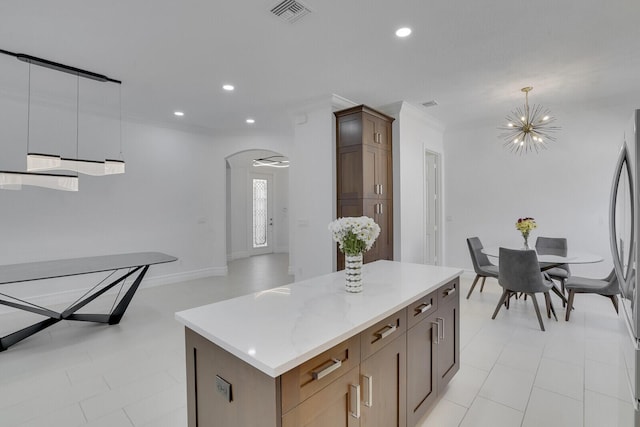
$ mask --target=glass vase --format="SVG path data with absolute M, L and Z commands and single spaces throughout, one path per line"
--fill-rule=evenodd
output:
M 528 239 L 528 235 L 523 235 L 524 243 L 522 250 L 529 250 L 533 249 L 529 246 Z
M 346 291 L 352 293 L 357 293 L 363 290 L 362 276 L 361 272 L 363 263 L 363 253 L 353 255 L 345 254 L 345 281 Z

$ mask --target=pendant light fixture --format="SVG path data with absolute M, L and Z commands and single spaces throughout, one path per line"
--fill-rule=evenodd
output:
M 286 157 L 279 155 L 273 155 L 275 156 L 263 157 L 265 158 L 254 159 L 252 163 L 254 167 L 267 167 L 284 168 L 288 168 L 290 164 L 288 159 Z
M 121 85 L 120 81 L 112 79 L 106 76 L 25 54 L 18 54 L 0 49 L 0 53 L 9 55 L 29 64 L 29 89 L 28 112 L 27 147 L 27 172 L 0 172 L 0 189 L 19 189 L 23 185 L 31 185 L 70 191 L 78 191 L 78 177 L 71 175 L 58 175 L 47 173 L 38 173 L 42 171 L 50 171 L 63 170 L 95 176 L 121 174 L 125 172 L 125 164 L 122 153 L 122 99 L 121 88 L 119 92 L 120 122 L 120 159 L 88 160 L 78 158 L 79 134 L 79 113 L 80 77 L 102 82 L 109 82 Z M 74 75 L 77 79 L 76 106 L 76 158 L 66 158 L 52 154 L 34 153 L 29 150 L 29 138 L 31 95 L 31 64 Z
M 525 87 L 520 90 L 525 93 L 525 102 L 524 109 L 517 108 L 506 117 L 507 125 L 498 128 L 504 131 L 500 136 L 504 139 L 504 147 L 512 152 L 519 154 L 546 149 L 549 141 L 555 142 L 555 138 L 552 134 L 561 128 L 553 125 L 556 119 L 552 117 L 550 111 L 539 105 L 534 104 L 532 109 L 528 105 L 528 94 L 534 87 Z

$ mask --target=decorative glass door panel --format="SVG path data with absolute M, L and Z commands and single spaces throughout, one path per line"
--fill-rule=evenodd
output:
M 268 253 L 272 252 L 272 232 L 273 226 L 272 201 L 272 179 L 270 175 L 252 174 L 251 185 L 251 218 L 250 222 L 251 226 L 250 234 L 251 238 L 251 251 L 252 255 Z

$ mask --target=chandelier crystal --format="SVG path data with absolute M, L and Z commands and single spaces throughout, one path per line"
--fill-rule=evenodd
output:
M 500 136 L 505 141 L 503 145 L 507 149 L 517 154 L 521 154 L 535 151 L 538 152 L 542 149 L 546 149 L 549 141 L 555 142 L 555 138 L 552 134 L 561 128 L 553 125 L 556 120 L 551 114 L 549 110 L 539 105 L 534 104 L 532 108 L 529 107 L 528 100 L 528 94 L 534 87 L 525 87 L 520 90 L 525 93 L 525 102 L 524 109 L 518 108 L 514 110 L 506 117 L 507 125 L 498 128 L 504 131 Z

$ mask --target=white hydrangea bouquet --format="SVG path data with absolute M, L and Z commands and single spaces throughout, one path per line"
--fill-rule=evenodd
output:
M 363 289 L 362 276 L 361 272 L 363 263 L 363 253 L 371 248 L 380 233 L 380 226 L 371 218 L 363 216 L 361 217 L 347 217 L 339 218 L 331 222 L 328 227 L 332 234 L 333 239 L 339 244 L 339 250 L 345 254 L 345 267 L 346 291 L 353 293 L 361 292 Z
M 372 247 L 380 233 L 380 227 L 372 218 L 364 216 L 359 217 L 347 217 L 339 218 L 331 222 L 328 227 L 332 234 L 333 240 L 339 244 L 340 251 L 347 255 L 354 255 L 361 254 L 367 251 Z

